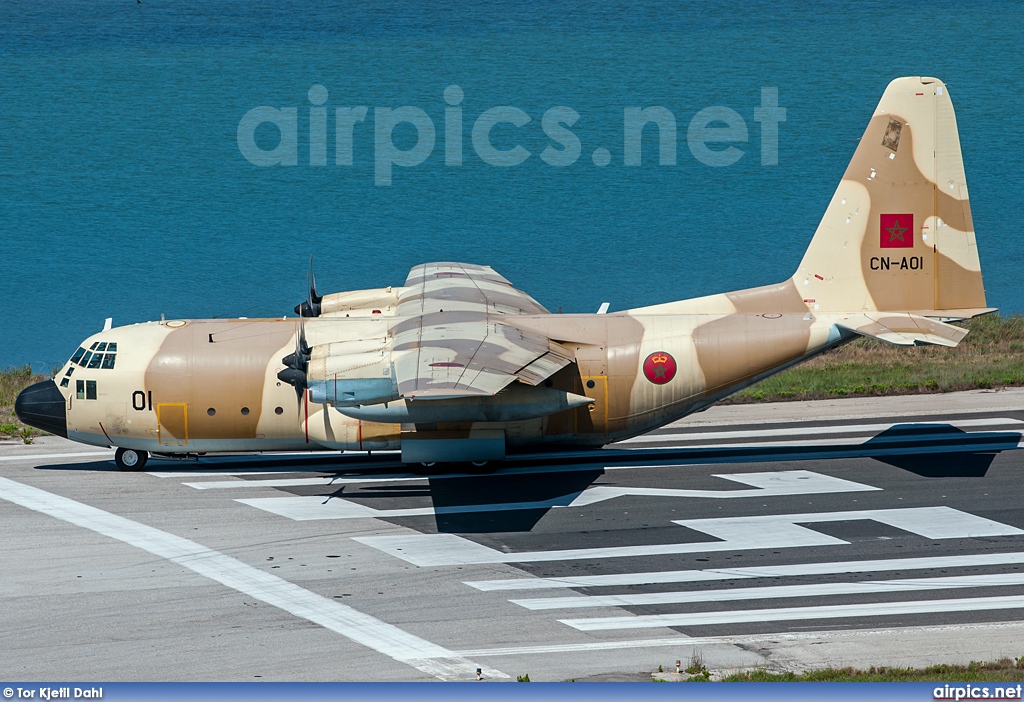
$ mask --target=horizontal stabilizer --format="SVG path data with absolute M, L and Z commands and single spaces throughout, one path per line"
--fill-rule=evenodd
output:
M 880 313 L 852 315 L 836 323 L 839 328 L 860 335 L 878 339 L 895 345 L 940 345 L 954 348 L 967 333 L 966 329 L 909 313 Z

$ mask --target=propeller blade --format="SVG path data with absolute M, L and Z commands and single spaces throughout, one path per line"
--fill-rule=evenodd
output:
M 301 407 L 302 396 L 308 386 L 307 372 L 311 354 L 311 347 L 307 344 L 304 328 L 304 322 L 300 321 L 299 327 L 296 337 L 294 352 L 283 357 L 281 361 L 286 367 L 277 374 L 278 379 L 291 385 L 295 388 L 297 399 Z
M 310 267 L 307 276 L 308 291 L 306 300 L 302 303 L 294 308 L 296 313 L 303 317 L 316 317 L 320 315 L 323 296 L 317 294 L 315 278 L 315 272 L 313 266 L 313 259 L 310 255 Z

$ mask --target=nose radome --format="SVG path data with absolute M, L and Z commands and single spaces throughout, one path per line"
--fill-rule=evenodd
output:
M 15 413 L 19 420 L 25 424 L 56 435 L 67 438 L 67 425 L 65 400 L 56 384 L 51 379 L 32 385 L 22 390 L 16 398 L 15 407 Z

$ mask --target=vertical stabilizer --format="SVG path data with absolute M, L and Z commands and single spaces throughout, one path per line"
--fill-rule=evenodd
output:
M 986 304 L 955 115 L 945 84 L 933 77 L 903 77 L 892 81 L 886 89 L 793 279 L 809 309 L 824 312 L 912 311 L 963 311 L 949 316 L 970 316 L 984 311 Z

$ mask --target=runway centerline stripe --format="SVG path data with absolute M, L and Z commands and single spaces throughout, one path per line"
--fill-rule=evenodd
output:
M 779 566 L 762 566 L 718 569 L 663 571 L 586 576 L 573 576 L 542 578 L 523 578 L 476 581 L 467 581 L 463 583 L 480 591 L 506 591 L 546 589 L 620 586 L 758 578 L 861 573 L 885 571 L 1001 565 L 1024 563 L 1024 552 L 909 558 L 796 564 Z
M 47 491 L 0 477 L 0 498 L 21 506 L 112 538 L 173 562 L 207 578 L 335 632 L 357 643 L 442 680 L 468 680 L 475 676 L 476 664 L 447 649 L 345 605 L 312 592 L 198 543 Z M 509 677 L 499 671 L 491 670 L 493 677 Z
M 1024 573 L 1000 573 L 979 575 L 871 581 L 719 589 L 715 590 L 649 593 L 620 595 L 522 599 L 509 601 L 527 609 L 536 610 L 694 603 L 843 595 L 925 591 L 948 589 L 994 587 L 1024 585 Z
M 563 619 L 558 621 L 582 631 L 612 630 L 726 624 L 885 616 L 954 612 L 967 612 L 1018 609 L 1024 609 L 1024 596 L 1005 596 L 1001 597 L 973 598 L 836 605 L 708 612 L 583 619 Z
M 778 429 L 761 429 L 730 431 L 695 432 L 675 431 L 656 434 L 648 434 L 618 442 L 618 444 L 642 443 L 660 441 L 703 441 L 720 439 L 815 435 L 840 434 L 862 432 L 886 431 L 895 426 L 903 426 L 909 424 L 922 429 L 950 426 L 962 428 L 1019 425 L 1024 424 L 1024 420 L 1009 418 L 986 418 L 969 420 L 953 420 L 946 422 L 904 422 L 872 424 L 856 424 L 802 427 Z

